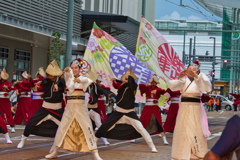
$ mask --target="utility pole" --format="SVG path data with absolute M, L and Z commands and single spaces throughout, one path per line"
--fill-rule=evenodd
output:
M 191 64 L 191 60 L 192 54 L 191 56 L 192 48 L 192 38 L 190 38 L 189 52 L 189 64 Z
M 196 56 L 195 58 L 196 52 L 195 46 L 196 42 L 196 36 L 194 36 L 194 40 L 193 49 L 193 63 L 196 59 Z
M 186 59 L 185 48 L 185 42 L 186 32 L 184 30 L 184 35 L 183 48 L 183 53 L 182 58 L 184 66 L 186 64 L 186 60 L 185 57 Z
M 215 53 L 216 41 L 216 37 L 209 37 L 209 38 L 214 40 L 213 53 L 213 59 L 212 68 L 215 74 L 215 66 L 216 62 Z M 214 93 L 214 87 L 215 79 L 215 75 L 216 74 L 212 75 L 212 89 L 213 87 L 212 93 Z
M 72 60 L 72 37 L 73 31 L 72 33 L 73 27 L 73 20 L 74 4 L 74 0 L 68 0 L 68 12 L 67 29 L 66 50 L 66 54 L 65 67 L 69 66 Z

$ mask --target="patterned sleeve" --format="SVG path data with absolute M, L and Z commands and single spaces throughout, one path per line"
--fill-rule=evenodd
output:
M 83 91 L 86 92 L 87 89 L 89 85 L 90 85 L 94 82 L 92 80 L 86 77 L 80 76 L 81 77 L 77 77 L 80 79 L 81 83 L 84 83 L 83 87 Z M 80 89 L 82 89 L 78 87 L 80 87 L 80 84 L 79 83 L 75 83 L 76 85 L 75 84 L 76 89 Z
M 213 89 L 212 88 L 209 78 L 203 73 L 200 73 L 198 76 L 198 78 L 194 78 L 195 82 L 197 85 L 201 93 L 202 92 L 209 92 Z

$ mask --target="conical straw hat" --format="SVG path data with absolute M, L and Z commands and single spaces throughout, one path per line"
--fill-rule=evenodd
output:
M 121 79 L 123 80 L 127 79 L 130 74 L 131 78 L 132 76 L 133 78 L 136 82 L 137 78 L 135 74 L 134 74 L 131 68 L 131 66 L 123 75 Z
M 22 74 L 22 77 L 26 79 L 28 78 L 27 70 L 26 72 L 25 70 Z
M 1 73 L 1 77 L 2 79 L 6 80 L 10 77 L 9 76 L 6 72 L 5 67 L 4 67 Z
M 102 82 L 102 77 L 103 76 L 99 75 L 97 76 L 97 80 Z
M 60 69 L 56 61 L 57 60 L 53 60 L 48 66 L 46 70 L 46 73 L 52 76 L 59 76 L 63 74 L 62 70 Z
M 44 72 L 43 67 L 40 67 L 37 72 L 35 76 L 37 76 L 37 74 L 39 74 L 43 77 L 45 77 L 45 70 Z
M 159 84 L 159 80 L 156 74 L 154 74 L 151 78 L 149 82 L 152 83 L 150 82 L 154 81 L 158 84 Z
M 95 73 L 90 70 L 92 69 L 88 69 L 85 74 L 86 77 L 90 79 L 94 82 L 96 81 L 98 77 L 96 73 L 95 75 Z

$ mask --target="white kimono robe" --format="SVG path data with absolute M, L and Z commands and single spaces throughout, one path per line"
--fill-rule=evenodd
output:
M 200 102 L 181 102 L 180 105 L 176 121 L 176 125 L 174 131 L 171 157 L 174 159 L 183 160 L 188 160 L 193 157 L 198 158 L 203 158 L 207 152 L 207 142 L 202 130 L 201 125 L 201 120 L 202 116 Z M 200 98 L 201 92 L 207 92 L 211 91 L 211 84 L 208 77 L 205 74 L 201 73 L 191 82 L 188 77 L 184 77 L 178 80 L 169 80 L 169 86 L 172 91 L 180 90 L 182 94 L 182 97 L 195 98 Z
M 68 100 L 61 122 L 57 131 L 53 146 L 51 150 L 52 151 L 56 146 L 60 148 L 65 149 L 72 151 L 83 152 L 89 152 L 97 149 L 96 140 L 94 132 L 92 128 L 92 124 L 88 114 L 88 110 L 87 108 L 85 99 L 75 99 L 71 100 Z M 66 82 L 66 87 L 69 91 L 67 92 L 67 96 L 85 96 L 85 92 L 87 88 L 92 82 L 93 81 L 89 79 L 81 76 L 77 78 L 80 79 L 81 83 L 77 83 L 73 81 L 74 79 L 72 72 L 72 71 L 64 73 L 64 77 Z M 84 91 L 79 91 L 82 89 Z

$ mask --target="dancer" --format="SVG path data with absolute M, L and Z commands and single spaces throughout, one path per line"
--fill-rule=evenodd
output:
M 21 79 L 15 82 L 14 81 L 14 86 L 19 94 L 18 106 L 16 112 L 14 119 L 14 123 L 18 125 L 20 125 L 21 124 L 23 119 L 24 119 L 26 125 L 28 123 L 29 119 L 30 108 L 31 100 L 31 95 L 32 79 L 30 75 L 28 75 L 26 71 L 22 73 L 21 78 Z
M 36 85 L 41 85 L 43 88 L 44 92 L 43 97 L 44 101 L 42 107 L 39 108 L 31 118 L 25 128 L 20 142 L 17 147 L 17 148 L 21 148 L 24 146 L 25 142 L 30 134 L 32 134 L 47 137 L 55 137 L 56 132 L 61 120 L 63 112 L 61 105 L 62 99 L 63 99 L 63 95 L 65 83 L 64 79 L 59 79 L 58 76 L 62 75 L 62 72 L 58 66 L 57 62 L 54 59 L 49 65 L 46 70 L 47 78 L 45 80 L 37 82 Z
M 149 83 L 146 85 L 143 84 L 139 84 L 139 88 L 141 93 L 141 95 L 146 94 L 146 103 L 143 109 L 140 119 L 144 127 L 148 132 L 150 134 L 156 134 L 160 133 L 162 138 L 165 145 L 168 145 L 169 143 L 167 141 L 165 134 L 164 129 L 162 126 L 162 121 L 160 109 L 158 105 L 158 99 L 159 99 L 161 95 L 163 95 L 166 91 L 162 89 L 157 87 L 157 84 L 159 84 L 159 81 L 157 76 L 155 75 L 153 75 L 150 80 L 150 85 Z
M 237 107 L 240 102 L 240 94 L 229 93 L 231 94 L 229 95 L 231 95 L 235 98 L 234 101 L 233 105 L 234 107 L 234 111 L 237 111 Z
M 32 85 L 33 89 L 32 87 L 33 93 L 32 100 L 30 106 L 30 119 L 36 111 L 42 106 L 44 99 L 43 101 L 43 97 L 44 91 L 43 86 L 39 85 L 35 85 L 38 83 L 36 82 L 42 81 L 46 78 L 43 77 L 45 77 L 45 73 L 42 67 L 40 67 L 37 72 L 36 74 L 37 78 L 36 79 L 32 81 Z
M 6 124 L 11 126 L 11 132 L 15 132 L 14 126 L 14 122 L 13 117 L 11 111 L 11 107 L 10 98 L 9 100 L 10 94 L 8 93 L 12 90 L 11 87 L 11 83 L 8 81 L 7 80 L 9 77 L 10 76 L 6 73 L 5 68 L 4 68 L 1 73 L 0 88 L 0 112 L 3 119 Z
M 171 98 L 171 105 L 170 105 L 166 120 L 164 124 L 164 126 L 165 132 L 169 132 L 173 133 L 176 121 L 176 118 L 178 113 L 180 98 L 181 94 L 180 91 L 172 91 L 172 90 L 168 88 L 167 90 L 166 90 L 169 94 Z
M 135 82 L 137 78 L 133 72 L 132 73 L 131 67 L 130 67 L 121 78 L 121 80 L 111 79 L 115 88 L 118 89 L 118 94 L 116 98 L 117 109 L 112 113 L 112 114 L 102 125 L 98 130 L 96 133 L 96 137 L 100 138 L 101 137 L 122 140 L 130 139 L 134 139 L 142 136 L 145 140 L 153 153 L 156 153 L 157 151 L 150 136 L 143 126 L 137 115 L 134 111 L 135 106 L 134 101 L 135 103 L 135 97 L 137 86 L 136 82 Z
M 7 127 L 5 123 L 3 118 L 0 116 L 0 133 L 3 133 L 7 144 L 12 144 L 12 142 L 9 136 Z
M 85 91 L 87 90 L 88 86 L 92 84 L 92 80 L 89 79 L 80 75 L 80 70 L 83 63 L 80 58 L 79 58 L 72 61 L 70 65 L 71 69 L 68 66 L 64 71 L 64 78 L 66 82 L 66 86 L 68 90 L 67 96 L 68 102 L 65 108 L 64 114 L 60 124 L 51 150 L 50 149 L 50 154 L 45 156 L 46 159 L 57 158 L 58 148 L 66 149 L 71 151 L 84 152 L 92 152 L 95 160 L 102 160 L 99 155 L 97 150 L 96 139 L 92 127 L 91 121 L 88 115 L 87 107 L 85 101 Z
M 106 96 L 105 96 L 102 94 L 101 94 L 98 99 L 98 103 L 97 103 L 100 115 L 102 122 L 106 122 L 105 121 L 107 118 L 105 104 Z M 109 87 L 105 87 L 102 83 L 101 85 L 102 79 L 101 75 L 98 75 L 96 82 L 96 84 L 98 84 L 101 88 L 110 90 L 110 89 Z
M 208 78 L 204 73 L 200 73 L 200 62 L 196 61 L 189 65 L 187 70 L 181 72 L 178 79 L 169 81 L 169 86 L 172 91 L 180 90 L 182 95 L 181 104 L 181 108 L 180 106 L 173 135 L 172 152 L 172 159 L 183 160 L 188 160 L 192 158 L 202 159 L 207 151 L 207 142 L 201 127 L 201 121 L 202 115 L 200 103 L 200 92 L 208 92 L 212 90 L 211 84 Z

